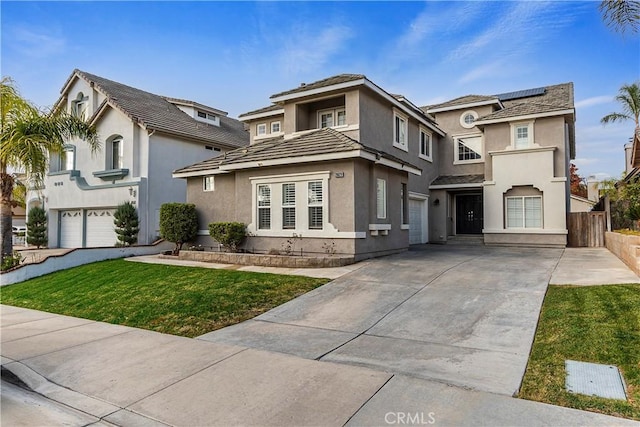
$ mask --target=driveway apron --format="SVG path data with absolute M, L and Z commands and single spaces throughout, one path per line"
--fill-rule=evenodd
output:
M 517 392 L 524 373 L 541 306 L 549 279 L 562 254 L 562 249 L 506 248 L 475 246 L 431 246 L 418 247 L 402 254 L 369 261 L 357 270 L 247 322 L 203 335 L 200 339 L 292 354 L 306 358 L 368 367 L 389 372 L 438 381 L 467 388 L 509 395 Z

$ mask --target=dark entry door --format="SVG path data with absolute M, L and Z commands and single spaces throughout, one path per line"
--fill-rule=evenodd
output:
M 481 234 L 483 226 L 483 206 L 482 195 L 458 195 L 456 198 L 456 234 Z

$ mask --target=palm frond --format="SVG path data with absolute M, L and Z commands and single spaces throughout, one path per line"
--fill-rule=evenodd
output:
M 606 0 L 601 2 L 599 8 L 605 22 L 609 27 L 623 34 L 628 30 L 634 33 L 638 33 L 640 30 L 640 1 L 622 0 Z

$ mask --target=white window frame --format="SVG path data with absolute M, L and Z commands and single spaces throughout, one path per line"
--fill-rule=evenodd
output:
M 280 190 L 282 194 L 281 204 L 282 230 L 295 230 L 298 222 L 297 217 L 299 210 L 297 209 L 296 202 L 297 197 L 296 194 L 297 192 L 296 183 L 289 182 L 280 184 Z M 285 215 L 284 213 L 285 209 L 293 209 L 294 215 L 293 222 L 293 226 L 285 226 Z M 293 201 L 286 201 L 287 195 L 285 191 L 285 186 L 293 186 Z
M 432 163 L 432 142 L 433 134 L 421 126 L 420 125 L 419 132 L 419 157 Z M 423 135 L 427 137 L 428 141 L 426 145 L 427 149 L 427 153 L 424 153 L 423 148 Z
M 266 123 L 260 123 L 256 125 L 256 136 L 258 137 L 267 135 L 267 127 Z
M 409 124 L 408 117 L 400 113 L 394 109 L 393 122 L 393 146 L 402 150 L 408 152 Z M 399 135 L 398 128 L 398 124 L 403 122 L 404 132 L 404 139 L 400 139 L 401 132 Z
M 511 123 L 511 146 L 513 150 L 532 148 L 534 144 L 534 121 L 528 122 L 521 122 Z M 517 135 L 518 129 L 527 127 L 527 136 L 526 145 L 519 145 Z
M 453 137 L 454 141 L 454 164 L 464 164 L 481 163 L 485 161 L 483 157 L 484 153 L 484 138 L 482 134 L 477 134 L 473 134 L 457 135 Z M 459 159 L 459 141 L 462 139 L 467 139 L 470 138 L 480 138 L 480 158 L 476 159 L 462 160 Z
M 509 196 L 505 197 L 505 229 L 542 229 L 544 226 L 544 220 L 543 199 L 541 195 L 533 195 L 529 196 Z M 540 208 L 539 212 L 540 218 L 540 226 L 527 226 L 527 218 L 526 199 L 538 199 L 540 202 Z M 520 199 L 521 201 L 522 227 L 515 226 L 511 226 L 509 222 L 509 200 Z
M 76 98 L 72 103 L 72 114 L 76 117 L 82 120 L 86 120 L 88 102 L 88 97 L 84 96 L 83 92 L 79 92 Z
M 279 121 L 274 121 L 270 123 L 270 132 L 273 134 L 277 134 L 281 133 L 281 122 Z M 275 128 L 276 124 L 277 126 L 277 131 Z
M 260 230 L 269 230 L 273 229 L 273 212 L 272 208 L 273 204 L 273 190 L 271 184 L 264 183 L 257 185 L 256 190 L 256 195 L 252 198 L 255 202 L 256 222 L 256 227 Z M 264 187 L 269 189 L 269 200 L 267 204 L 260 205 L 258 198 L 260 194 L 259 189 L 260 187 Z M 261 228 L 259 223 L 260 213 L 261 210 L 269 210 L 269 227 Z
M 344 106 L 333 108 L 328 109 L 318 110 L 317 115 L 317 129 L 328 128 L 337 128 L 347 126 L 346 117 L 346 110 Z M 332 126 L 322 126 L 322 115 L 326 114 L 331 114 L 332 120 Z M 338 119 L 339 113 L 344 113 L 345 120 L 345 124 L 338 124 Z
M 461 116 L 459 121 L 461 126 L 466 129 L 471 129 L 475 127 L 475 123 L 474 123 L 478 118 L 479 116 L 477 112 L 473 110 L 468 110 L 464 112 L 463 112 Z M 467 123 L 465 119 L 470 115 L 474 118 L 474 122 L 470 123 Z
M 377 178 L 376 183 L 376 215 L 377 219 L 387 219 L 387 195 L 386 180 L 381 178 Z
M 321 180 L 311 180 L 306 182 L 307 190 L 307 228 L 310 230 L 322 230 L 324 227 L 325 217 L 325 213 L 323 208 L 323 204 L 325 197 L 325 190 Z M 321 208 L 322 223 L 319 228 L 316 226 L 312 227 L 311 223 L 312 223 L 311 219 L 312 217 L 311 212 L 311 208 Z M 320 183 L 320 201 L 314 200 L 311 199 L 311 183 Z
M 252 187 L 252 222 L 247 228 L 252 235 L 270 237 L 291 237 L 293 233 L 307 237 L 338 237 L 339 233 L 329 222 L 329 182 L 331 175 L 330 171 L 255 177 L 249 177 Z M 295 183 L 296 198 L 295 202 L 296 214 L 296 224 L 295 229 L 283 228 L 282 193 L 282 184 Z M 258 188 L 262 185 L 268 185 L 271 189 L 271 229 L 259 229 L 258 216 L 258 204 L 257 200 Z M 322 206 L 322 228 L 309 228 L 309 206 Z M 317 181 L 322 183 L 322 200 L 319 204 L 309 203 L 309 194 L 308 183 Z
M 107 170 L 116 170 L 124 168 L 124 138 L 119 135 L 114 136 L 108 140 L 107 149 Z M 114 144 L 118 143 L 118 151 L 117 156 L 114 156 Z
M 213 175 L 203 176 L 203 191 L 207 192 L 214 191 L 215 189 L 215 178 Z

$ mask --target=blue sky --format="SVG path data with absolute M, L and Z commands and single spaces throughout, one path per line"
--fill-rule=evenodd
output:
M 67 77 L 76 68 L 158 94 L 192 100 L 230 112 L 231 117 L 267 105 L 272 94 L 339 73 L 361 73 L 391 93 L 401 93 L 418 105 L 426 105 L 468 94 L 491 94 L 574 81 L 577 116 L 577 164 L 580 175 L 619 176 L 624 168 L 623 147 L 633 130 L 633 123 L 603 127 L 598 120 L 607 113 L 620 110 L 613 98 L 622 84 L 640 80 L 640 37 L 615 33 L 603 24 L 595 1 L 349 2 L 1 2 L 1 75 L 13 77 L 23 96 L 43 108 L 54 104 Z

